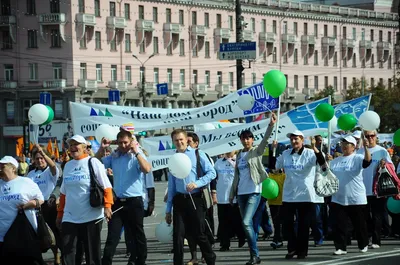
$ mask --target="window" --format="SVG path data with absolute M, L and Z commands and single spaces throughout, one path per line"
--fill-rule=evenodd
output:
M 180 25 L 184 25 L 184 11 L 183 10 L 179 10 L 179 23 Z
M 38 64 L 36 63 L 30 63 L 28 64 L 29 70 L 29 80 L 32 81 L 37 81 L 38 79 Z
M 109 16 L 114 17 L 116 16 L 116 3 L 111 1 L 110 0 L 109 7 Z
M 185 85 L 185 69 L 180 69 L 180 85 Z
M 365 39 L 365 28 L 362 28 L 361 31 L 361 40 L 364 41 Z
M 304 88 L 308 88 L 308 77 L 306 74 L 304 77 Z
M 298 26 L 297 22 L 294 22 L 293 27 L 293 34 L 296 36 L 298 36 Z
M 252 84 L 256 84 L 257 82 L 257 80 L 256 73 L 252 73 Z
M 347 89 L 347 77 L 343 77 L 343 88 L 346 89 Z
M 193 49 L 192 50 L 192 56 L 194 57 L 198 57 L 198 47 L 197 46 Z
M 53 79 L 62 79 L 62 63 L 52 63 L 53 73 Z
M 329 58 L 327 55 L 324 59 L 324 66 L 329 66 Z
M 308 56 L 304 56 L 303 59 L 303 65 L 308 65 L 308 58 L 309 60 Z
M 111 65 L 111 81 L 117 81 L 117 65 Z
M 153 21 L 154 23 L 158 23 L 158 8 L 157 7 L 153 7 Z
M 324 88 L 327 88 L 329 85 L 329 78 L 330 77 L 326 76 L 324 78 Z
M 256 30 L 256 25 L 255 18 L 251 18 L 251 29 L 254 33 Z
M 159 53 L 158 42 L 158 37 L 153 37 L 153 54 L 157 54 Z
M 273 49 L 273 63 L 277 63 L 277 50 L 275 46 Z
M 317 90 L 318 90 L 318 82 L 319 80 L 318 76 L 314 76 L 314 89 Z
M 390 77 L 388 80 L 388 88 L 391 89 L 392 87 L 392 80 Z
M 79 0 L 78 3 L 78 9 L 79 11 L 77 12 L 81 13 L 85 13 L 85 4 L 84 0 Z
M 392 43 L 392 41 L 391 38 L 392 40 L 391 33 L 391 32 L 388 32 L 388 42 L 391 43 Z
M 374 31 L 372 28 L 370 31 L 370 40 L 373 41 L 374 41 Z
M 198 71 L 197 70 L 193 70 L 192 76 L 193 84 L 197 84 L 198 82 Z
M 60 34 L 59 29 L 52 29 L 51 32 L 51 46 L 52 48 L 56 47 L 60 48 L 61 46 L 61 38 Z
M 304 23 L 303 26 L 303 31 L 304 35 L 308 35 L 308 23 Z
M 342 60 L 342 65 L 343 67 L 347 67 L 347 59 L 346 58 Z
M 334 76 L 333 85 L 334 90 L 337 91 L 338 91 L 338 81 L 336 76 Z
M 391 55 L 389 55 L 388 60 L 388 69 L 392 69 L 392 59 Z
M 167 49 L 167 55 L 172 55 L 172 44 L 168 46 Z
M 209 13 L 204 13 L 204 25 L 205 27 L 209 27 Z
M 298 75 L 294 75 L 294 87 L 297 91 L 298 87 Z
M 337 27 L 335 24 L 333 27 L 333 37 L 336 38 L 337 38 Z
M 342 30 L 342 37 L 343 39 L 347 39 L 347 28 L 345 25 Z
M 318 50 L 314 51 L 314 65 L 318 65 L 318 51 L 316 51 Z
M 325 34 L 322 36 L 327 37 L 328 35 L 328 25 L 324 24 L 323 26 L 324 26 L 323 30 L 323 34 Z
M 383 86 L 384 85 L 383 78 L 379 78 L 379 86 Z
M 192 11 L 192 25 L 197 25 L 197 12 L 196 11 Z
M 138 18 L 141 20 L 145 19 L 144 18 L 144 13 L 145 15 L 144 11 L 144 7 L 143 5 L 139 5 L 138 8 Z
M 205 43 L 205 58 L 210 58 L 210 43 L 211 42 L 207 41 Z
M 145 54 L 145 42 L 144 41 L 140 44 L 140 48 L 139 53 L 143 54 L 144 52 Z
M 184 39 L 180 39 L 179 43 L 180 49 L 180 56 L 185 56 L 185 43 Z M 169 45 L 172 46 L 172 45 L 173 44 Z
M 209 87 L 210 85 L 210 71 L 205 71 L 205 82 Z
M 229 72 L 229 85 L 232 86 L 233 86 L 234 80 L 234 73 L 233 72 Z
M 222 71 L 217 71 L 217 84 L 222 84 L 223 77 L 222 76 Z
M 12 38 L 11 40 L 10 32 L 8 31 L 3 31 L 2 34 L 3 40 L 2 38 L 3 42 L 2 48 L 5 49 L 12 49 L 13 47 Z
M 53 0 L 51 1 L 50 2 L 50 13 L 60 13 L 60 0 Z
M 173 81 L 173 72 L 171 68 L 168 68 L 167 71 L 167 81 L 168 83 L 172 83 Z
M 96 79 L 98 82 L 102 82 L 103 78 L 102 73 L 102 64 L 96 64 Z
M 381 42 L 383 41 L 383 31 L 381 30 L 379 30 L 378 41 Z
M 273 20 L 272 27 L 272 31 L 275 35 L 277 32 L 277 21 L 275 20 Z
M 117 51 L 117 42 L 116 40 L 117 36 L 116 34 L 114 38 L 111 42 L 110 40 L 110 50 L 113 51 Z
M 371 57 L 371 66 L 369 67 L 374 68 L 374 54 L 372 54 Z
M 353 54 L 352 61 L 352 67 L 355 67 L 353 68 L 357 67 L 356 62 L 356 54 Z
M 295 49 L 294 52 L 294 62 L 292 63 L 297 64 L 298 64 L 298 49 Z
M 246 78 L 245 77 L 245 73 L 242 73 L 242 81 L 241 88 L 247 86 L 245 84 Z
M 314 24 L 314 37 L 317 38 L 318 38 L 319 33 L 318 32 L 318 24 Z
M 288 63 L 288 55 L 286 52 L 283 58 L 283 63 L 286 63 L 284 64 Z
M 94 0 L 94 13 L 96 17 L 100 17 L 101 16 L 100 9 L 100 0 Z
M 86 45 L 87 41 L 86 32 L 85 33 L 80 41 L 80 49 L 86 49 Z
M 36 13 L 36 1 L 34 0 L 27 0 L 27 14 L 31 15 L 35 15 Z
M 352 36 L 353 40 L 357 40 L 357 32 L 356 28 L 352 28 Z
M 154 68 L 153 71 L 153 80 L 155 84 L 158 84 L 159 82 L 159 68 Z
M 95 34 L 95 49 L 97 50 L 101 50 L 101 33 L 100 31 L 96 31 Z
M 131 66 L 125 66 L 125 81 L 129 83 L 132 83 L 132 77 Z
M 87 79 L 87 67 L 86 63 L 80 63 L 80 79 L 85 80 Z
M 125 19 L 130 20 L 130 4 L 126 3 L 124 5 L 124 15 Z
M 234 23 L 233 16 L 229 16 L 229 29 L 232 30 L 234 29 Z M 222 28 L 222 23 L 220 20 L 220 27 L 218 28 Z M 221 18 L 221 15 L 218 16 Z
M 131 35 L 129 34 L 125 34 L 125 52 L 131 52 Z M 144 42 L 141 43 L 144 44 Z
M 370 87 L 372 88 L 376 87 L 375 86 L 374 78 L 371 78 L 370 81 Z
M 28 30 L 28 48 L 35 48 L 39 47 L 37 45 L 37 30 Z
M 337 66 L 337 52 L 335 52 L 333 58 L 333 66 Z
M 266 19 L 262 19 L 261 24 L 261 32 L 265 33 L 266 31 Z
M 282 27 L 283 33 L 284 34 L 286 34 L 284 35 L 288 34 L 288 28 L 287 21 L 284 21 L 283 24 L 283 29 Z
M 222 28 L 222 21 L 221 14 L 216 14 L 216 27 L 218 28 Z M 231 21 L 231 20 L 230 18 L 229 21 Z M 233 23 L 232 21 L 232 25 Z M 233 21 L 233 19 L 232 20 Z

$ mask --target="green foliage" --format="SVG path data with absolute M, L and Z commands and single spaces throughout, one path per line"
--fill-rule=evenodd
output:
M 314 99 L 316 100 L 328 97 L 329 96 L 331 96 L 331 105 L 333 106 L 337 104 L 336 100 L 335 99 L 335 90 L 331 85 L 325 88 L 315 95 Z

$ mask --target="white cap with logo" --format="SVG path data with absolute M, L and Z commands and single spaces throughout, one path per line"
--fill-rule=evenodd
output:
M 81 144 L 87 144 L 87 142 L 85 138 L 83 136 L 79 135 L 75 135 L 73 136 L 66 141 L 68 144 L 72 141 L 75 141 Z
M 352 136 L 350 135 L 345 137 L 341 140 L 343 141 L 343 140 L 352 144 L 355 146 L 357 145 L 357 140 Z
M 292 132 L 287 134 L 286 136 L 289 138 L 292 136 L 302 136 L 304 139 L 304 134 L 300 131 L 298 130 L 296 130 Z
M 13 164 L 17 169 L 19 165 L 16 159 L 11 156 L 5 156 L 0 160 L 0 164 Z

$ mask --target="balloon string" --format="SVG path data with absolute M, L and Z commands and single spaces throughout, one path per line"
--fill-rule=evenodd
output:
M 191 199 L 194 209 L 197 210 L 197 208 L 195 204 L 191 193 L 189 192 L 188 191 L 189 196 Z M 186 188 L 187 184 L 185 178 L 184 180 L 183 178 L 183 180 Z

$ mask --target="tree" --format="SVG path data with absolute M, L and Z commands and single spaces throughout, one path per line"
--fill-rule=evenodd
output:
M 329 96 L 331 96 L 331 105 L 335 105 L 336 104 L 335 97 L 335 90 L 330 84 L 329 86 L 325 88 L 321 91 L 315 95 L 314 99 L 316 100 L 328 97 Z
M 345 97 L 345 101 L 351 100 L 362 96 L 363 88 L 362 90 L 363 85 L 364 85 L 364 88 L 369 87 L 364 79 L 364 84 L 362 82 L 363 81 L 359 79 L 355 79 L 348 87 L 345 91 L 346 92 Z

